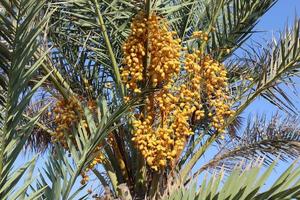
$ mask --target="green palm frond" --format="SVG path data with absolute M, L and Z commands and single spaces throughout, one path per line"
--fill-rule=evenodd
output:
M 1 68 L 1 119 L 0 142 L 0 199 L 17 199 L 21 198 L 32 199 L 38 198 L 41 194 L 44 188 L 42 188 L 31 194 L 25 194 L 34 179 L 32 176 L 32 171 L 35 165 L 36 157 L 26 163 L 18 169 L 14 170 L 13 169 L 17 159 L 22 150 L 27 139 L 39 117 L 39 114 L 30 119 L 24 119 L 23 114 L 32 97 L 38 88 L 45 80 L 47 76 L 37 80 L 33 86 L 29 86 L 30 81 L 45 58 L 45 55 L 40 55 L 39 59 L 34 59 L 34 54 L 38 54 L 38 46 L 43 42 L 40 36 L 44 29 L 49 19 L 51 12 L 44 13 L 44 17 L 41 18 L 41 13 L 46 2 L 41 0 L 37 3 L 34 1 L 20 1 L 9 2 L 5 0 L 0 0 L 0 6 L 2 9 L 0 16 L 1 54 L 0 58 Z M 27 174 L 27 178 L 22 186 L 17 187 L 17 184 L 21 181 L 25 174 Z
M 45 166 L 37 182 L 37 189 L 43 188 L 47 186 L 44 190 L 43 194 L 41 199 L 66 199 L 70 200 L 81 199 L 87 199 L 88 194 L 84 194 L 83 189 L 85 189 L 87 185 L 83 185 L 78 187 L 74 187 L 74 183 L 69 183 L 70 179 L 74 177 L 79 179 L 79 175 L 74 173 L 78 172 L 77 171 L 77 166 L 67 157 L 65 155 L 62 148 L 56 146 L 55 150 L 55 154 L 50 155 L 48 160 L 45 164 Z M 68 190 L 72 189 L 72 191 Z
M 224 60 L 236 49 L 242 45 L 251 35 L 253 29 L 262 15 L 264 15 L 278 0 L 266 0 L 262 1 L 258 0 L 230 0 L 225 2 L 220 15 L 214 26 L 216 31 L 212 31 L 211 36 L 211 40 L 209 41 L 208 50 L 213 54 L 219 59 Z M 206 12 L 209 19 L 210 11 L 209 8 Z M 226 52 L 227 49 L 230 52 Z
M 111 84 L 113 79 L 114 81 L 112 85 L 122 90 L 122 86 L 119 73 L 119 69 L 122 57 L 121 52 L 121 47 L 123 42 L 129 33 L 128 29 L 131 18 L 134 14 L 135 5 L 129 1 L 106 1 L 102 2 L 96 1 L 75 1 L 69 2 L 59 1 L 54 5 L 57 6 L 57 11 L 52 19 L 56 26 L 51 29 L 49 33 L 50 39 L 54 44 L 57 49 L 52 54 L 52 59 L 54 64 L 69 84 L 76 91 L 81 93 L 86 89 L 84 83 L 87 79 L 89 85 L 91 85 L 94 91 L 100 95 L 103 89 L 105 89 L 105 83 Z M 71 73 L 77 76 L 70 76 Z
M 274 162 L 262 173 L 263 169 L 261 163 L 253 163 L 256 165 L 250 167 L 250 165 L 246 166 L 246 168 L 239 166 L 226 177 L 223 170 L 217 172 L 210 175 L 202 180 L 199 187 L 197 187 L 196 178 L 189 183 L 186 187 L 175 185 L 169 189 L 169 193 L 163 200 L 173 200 L 177 199 L 186 200 L 200 200 L 204 199 L 211 200 L 243 200 L 250 199 L 259 200 L 272 199 L 277 200 L 286 199 L 298 199 L 300 194 L 299 168 L 296 163 L 292 164 L 280 177 L 275 180 L 272 178 L 273 184 L 267 188 L 264 186 L 267 180 L 271 180 L 271 173 L 276 163 Z
M 227 171 L 232 170 L 238 163 L 245 162 L 250 162 L 260 157 L 264 157 L 263 163 L 266 165 L 270 165 L 274 160 L 278 159 L 287 162 L 298 158 L 300 151 L 300 132 L 298 118 L 292 117 L 288 117 L 284 119 L 280 118 L 279 115 L 274 115 L 269 122 L 265 116 L 257 117 L 254 121 L 249 118 L 245 131 L 240 136 L 240 138 L 230 139 L 220 147 L 219 152 L 210 161 L 199 168 L 195 174 L 198 174 L 208 169 L 214 169 L 220 167 Z
M 247 58 L 241 58 L 238 65 L 247 67 L 247 72 L 242 70 L 240 75 L 242 80 L 232 84 L 231 90 L 236 97 L 236 101 L 242 100 L 243 104 L 237 109 L 237 114 L 241 113 L 256 97 L 261 96 L 279 108 L 289 113 L 297 113 L 297 110 L 290 98 L 285 85 L 289 86 L 293 86 L 295 78 L 299 75 L 300 52 L 299 47 L 300 43 L 300 39 L 299 35 L 300 31 L 300 22 L 298 19 L 294 24 L 293 28 L 281 34 L 279 41 L 274 41 L 269 45 L 261 50 L 263 51 L 254 50 L 256 53 L 251 55 Z M 251 77 L 253 81 L 246 80 Z
M 266 0 L 262 1 L 258 0 L 203 0 L 199 1 L 191 0 L 186 1 L 178 0 L 176 1 L 154 1 L 157 8 L 154 8 L 169 18 L 173 26 L 178 33 L 180 38 L 185 42 L 189 39 L 193 31 L 198 31 L 200 30 L 209 33 L 209 41 L 205 44 L 206 50 L 216 58 L 221 60 L 225 60 L 236 49 L 246 41 L 251 35 L 253 29 L 262 15 L 264 15 L 278 0 Z

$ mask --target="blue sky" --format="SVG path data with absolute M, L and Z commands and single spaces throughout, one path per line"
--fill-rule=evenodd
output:
M 278 0 L 280 1 L 267 12 L 263 17 L 257 25 L 255 29 L 258 30 L 266 32 L 264 33 L 258 33 L 259 37 L 263 37 L 270 38 L 271 35 L 272 37 L 272 33 L 275 33 L 284 28 L 287 24 L 288 21 L 290 25 L 294 21 L 296 14 L 299 16 L 300 8 L 300 0 Z

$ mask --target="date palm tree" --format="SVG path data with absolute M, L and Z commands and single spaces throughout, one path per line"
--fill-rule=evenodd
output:
M 297 159 L 300 152 L 299 122 L 296 101 L 300 59 L 300 22 L 297 18 L 292 26 L 264 46 L 256 43 L 247 46 L 246 42 L 255 33 L 254 27 L 261 18 L 278 0 L 77 0 L 0 0 L 0 64 L 1 68 L 0 85 L 1 124 L 0 147 L 0 199 L 216 199 L 291 199 L 300 197 L 300 172 L 296 161 L 267 189 L 264 184 L 280 160 L 289 161 Z M 250 116 L 247 122 L 240 115 L 260 97 L 278 108 L 281 115 L 256 117 Z M 23 149 L 37 155 L 18 168 Z M 46 160 L 39 169 L 35 161 L 41 154 Z M 155 70 L 159 59 L 165 59 L 161 62 L 164 67 L 158 74 Z M 179 103 L 169 108 L 168 95 Z M 157 145 L 164 139 L 172 142 L 167 146 Z M 179 131 L 168 128 L 168 123 L 172 127 L 188 127 Z M 150 111 L 159 112 L 147 121 Z M 216 70 L 212 77 L 207 77 L 211 70 Z M 187 84 L 196 83 L 195 89 Z M 205 152 L 211 159 L 204 159 Z M 207 87 L 214 84 L 213 90 Z M 169 49 L 165 54 L 163 48 Z M 35 175 L 37 169 L 40 173 Z

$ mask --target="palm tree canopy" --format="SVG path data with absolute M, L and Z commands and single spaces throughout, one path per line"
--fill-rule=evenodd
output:
M 247 46 L 246 42 L 255 31 L 254 27 L 264 15 L 278 0 L 77 0 L 70 1 L 61 0 L 0 0 L 0 111 L 0 199 L 88 199 L 94 191 L 84 192 L 91 183 L 102 189 L 93 194 L 95 198 L 148 199 L 282 199 L 299 198 L 299 172 L 296 161 L 269 189 L 262 190 L 263 185 L 276 165 L 276 159 L 289 161 L 297 159 L 300 151 L 298 109 L 290 94 L 298 92 L 296 86 L 300 63 L 300 20 L 295 19 L 293 26 L 282 32 L 279 37 L 263 46 L 258 44 Z M 283 116 L 275 115 L 267 119 L 264 115 L 244 122 L 242 114 L 259 97 L 276 106 Z M 35 152 L 45 152 L 46 161 L 37 178 L 33 175 L 37 156 L 14 171 L 17 158 L 24 148 Z M 218 148 L 217 154 L 198 168 L 199 160 L 215 146 Z M 206 171 L 214 172 L 201 180 L 198 188 L 197 179 Z M 267 170 L 260 176 L 261 166 L 266 166 Z M 243 56 L 235 55 L 236 50 L 243 51 Z

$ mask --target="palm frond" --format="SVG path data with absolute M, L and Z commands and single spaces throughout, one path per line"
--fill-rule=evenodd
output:
M 77 167 L 71 160 L 66 157 L 63 149 L 57 146 L 55 147 L 55 153 L 50 155 L 49 158 L 45 164 L 45 166 L 37 182 L 37 187 L 33 189 L 39 189 L 46 187 L 42 195 L 42 199 L 69 199 L 67 200 L 76 199 L 81 199 L 83 200 L 88 198 L 88 194 L 83 192 L 83 189 L 85 189 L 86 185 L 83 185 L 78 187 L 74 187 L 74 183 L 70 184 L 69 182 L 74 176 L 79 179 L 79 176 L 75 174 L 77 169 Z M 70 188 L 73 191 L 69 191 Z
M 215 55 L 215 57 L 219 59 L 224 60 L 236 49 L 242 45 L 251 35 L 253 33 L 253 29 L 258 22 L 261 16 L 263 16 L 278 0 L 266 0 L 262 1 L 258 0 L 230 0 L 225 2 L 220 15 L 218 19 L 214 25 L 215 29 L 211 34 L 211 39 L 208 46 L 208 51 Z M 206 12 L 209 18 L 210 16 L 210 9 L 207 9 Z
M 34 59 L 34 54 L 38 54 L 37 49 L 39 45 L 43 42 L 41 35 L 49 19 L 51 12 L 45 12 L 42 18 L 41 13 L 46 3 L 44 0 L 37 3 L 33 1 L 19 1 L 9 2 L 5 0 L 1 0 L 0 5 L 2 8 L 0 15 L 0 27 L 1 47 L 2 47 L 0 59 L 1 67 L 1 116 L 0 145 L 0 199 L 7 199 L 11 198 L 16 199 L 27 196 L 28 199 L 33 199 L 38 197 L 42 192 L 44 187 L 31 194 L 25 194 L 33 180 L 32 171 L 35 165 L 36 157 L 30 161 L 26 162 L 22 167 L 17 170 L 13 171 L 13 167 L 19 155 L 22 150 L 27 139 L 39 117 L 39 114 L 30 119 L 24 119 L 23 115 L 32 97 L 36 91 L 48 76 L 36 80 L 35 84 L 30 87 L 29 83 L 45 58 L 44 54 L 37 59 Z M 26 173 L 28 176 L 23 185 L 17 188 L 18 184 L 22 179 Z
M 45 153 L 48 149 L 50 152 L 53 147 L 51 141 L 51 134 L 54 132 L 55 128 L 54 120 L 52 116 L 48 114 L 50 114 L 53 106 L 55 102 L 54 102 L 53 98 L 49 97 L 49 94 L 38 94 L 40 93 L 35 94 L 35 99 L 42 99 L 39 101 L 35 100 L 29 104 L 24 115 L 24 119 L 29 119 L 36 115 L 38 113 L 44 108 L 47 107 L 47 110 L 40 114 L 39 121 L 36 123 L 32 132 L 28 138 L 25 145 L 25 152 L 41 153 Z
M 183 42 L 187 42 L 194 31 L 198 31 L 200 30 L 209 34 L 209 41 L 205 44 L 206 50 L 216 58 L 223 61 L 232 54 L 232 52 L 243 44 L 251 35 L 253 29 L 259 20 L 261 16 L 265 14 L 278 0 L 266 0 L 262 1 L 258 0 L 227 0 L 223 1 L 217 0 L 204 0 L 200 1 L 190 0 L 186 1 L 178 0 L 176 1 L 155 1 L 156 10 L 157 10 L 169 18 L 174 28 L 178 33 Z
M 91 95 L 86 93 L 86 87 L 91 87 L 92 91 L 98 95 L 103 95 L 106 90 L 106 85 L 110 84 L 112 88 L 122 88 L 119 73 L 119 69 L 122 58 L 121 51 L 122 44 L 129 32 L 129 25 L 132 17 L 136 12 L 134 1 L 120 1 L 105 1 L 100 3 L 99 1 L 57 1 L 55 5 L 57 7 L 57 11 L 52 19 L 55 26 L 49 30 L 49 38 L 54 44 L 56 51 L 52 53 L 51 57 L 53 64 L 76 93 L 83 93 L 83 95 Z
M 210 176 L 204 177 L 200 184 L 199 189 L 196 185 L 197 179 L 193 179 L 186 187 L 174 184 L 163 199 L 168 200 L 182 199 L 183 200 L 200 200 L 204 199 L 213 200 L 221 200 L 225 199 L 232 200 L 237 199 L 241 200 L 252 199 L 258 200 L 271 199 L 277 200 L 286 199 L 295 199 L 299 198 L 300 192 L 299 175 L 299 168 L 295 162 L 279 177 L 275 181 L 272 177 L 273 184 L 267 188 L 263 188 L 266 181 L 271 179 L 271 173 L 276 163 L 274 162 L 262 173 L 263 169 L 261 164 L 257 162 L 254 167 L 246 166 L 246 168 L 238 167 L 227 176 L 224 176 L 224 171 L 214 173 Z
M 300 39 L 299 35 L 300 31 L 300 22 L 298 19 L 292 28 L 282 33 L 279 41 L 274 40 L 266 47 L 262 47 L 261 50 L 257 49 L 249 52 L 247 58 L 238 59 L 238 64 L 233 66 L 241 66 L 240 70 L 235 70 L 231 71 L 233 83 L 231 89 L 232 95 L 236 96 L 235 102 L 243 101 L 237 110 L 237 114 L 241 113 L 256 97 L 261 96 L 271 103 L 275 105 L 280 109 L 288 113 L 294 114 L 298 113 L 297 109 L 290 97 L 293 91 L 297 94 L 297 90 L 294 85 L 299 75 L 300 52 L 299 47 L 300 43 Z M 240 81 L 233 80 L 239 76 Z M 287 90 L 292 89 L 292 92 L 288 92 Z M 236 72 L 238 72 L 236 75 L 232 75 Z M 247 68 L 247 71 L 242 70 Z M 233 67 L 236 69 L 240 67 Z
M 127 104 L 121 105 L 117 110 L 112 113 L 109 112 L 104 97 L 98 101 L 98 106 L 99 111 L 96 118 L 88 108 L 84 108 L 85 118 L 88 124 L 87 128 L 80 122 L 77 128 L 74 127 L 72 131 L 73 140 L 68 137 L 66 137 L 69 149 L 68 150 L 72 158 L 67 159 L 61 147 L 57 147 L 59 158 L 58 156 L 57 161 L 50 158 L 49 165 L 45 170 L 48 177 L 47 180 L 51 180 L 49 184 L 46 180 L 46 178 L 42 174 L 40 185 L 43 186 L 46 182 L 49 188 L 45 190 L 49 193 L 47 197 L 51 199 L 52 195 L 58 195 L 57 198 L 70 199 L 75 198 L 73 191 L 76 186 L 77 181 L 80 175 L 89 165 L 96 155 L 94 151 L 99 144 L 103 144 L 101 151 L 105 154 L 106 147 L 105 146 L 105 137 L 118 127 L 128 112 L 128 109 L 132 107 L 136 102 L 132 101 Z M 103 166 L 108 172 L 109 170 L 108 176 L 110 180 L 110 186 L 112 191 L 117 191 L 118 180 L 123 178 L 121 172 L 116 171 L 119 167 L 117 166 L 111 167 L 116 164 L 113 157 L 111 157 L 103 162 Z M 57 177 L 55 171 L 62 172 L 63 176 Z M 59 191 L 53 192 L 56 184 Z M 61 182 L 64 179 L 63 186 Z M 74 162 L 75 165 L 70 164 Z M 117 177 L 120 179 L 115 179 Z
M 279 159 L 287 162 L 298 158 L 300 154 L 300 135 L 299 118 L 295 117 L 280 118 L 279 115 L 274 115 L 269 122 L 266 117 L 267 116 L 257 117 L 253 123 L 249 117 L 248 123 L 243 134 L 240 135 L 240 139 L 229 140 L 229 142 L 221 148 L 214 158 L 210 160 L 207 164 L 203 165 L 199 171 L 203 171 L 209 168 L 213 168 L 222 166 L 223 169 L 229 170 L 233 169 L 240 161 L 249 162 L 258 158 L 263 157 L 264 159 L 264 164 L 269 165 L 276 159 Z

